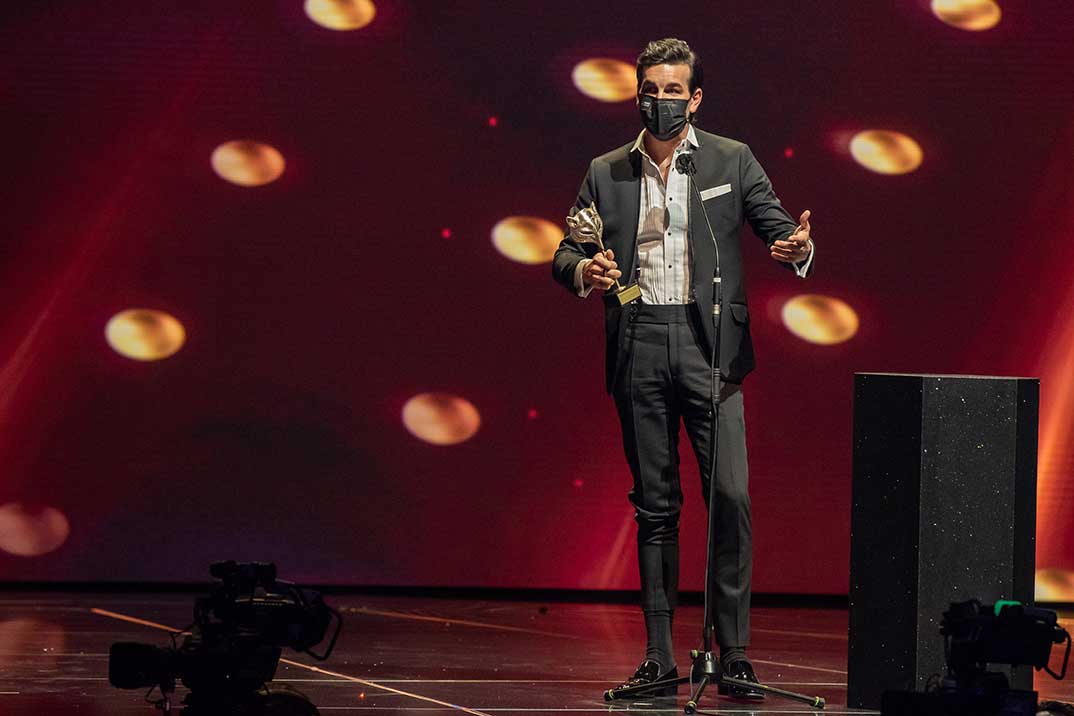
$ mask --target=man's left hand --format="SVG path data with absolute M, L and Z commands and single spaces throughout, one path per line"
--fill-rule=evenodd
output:
M 787 239 L 774 241 L 770 249 L 772 258 L 785 263 L 800 263 L 809 257 L 811 249 L 810 226 L 809 219 L 811 212 L 807 209 L 801 215 L 799 224 L 795 231 Z

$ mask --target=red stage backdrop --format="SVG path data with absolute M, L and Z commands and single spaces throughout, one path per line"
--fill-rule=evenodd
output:
M 756 591 L 843 594 L 848 586 L 852 376 L 856 370 L 1041 376 L 1038 597 L 1074 599 L 1074 183 L 1074 9 L 1062 0 L 837 1 L 811 4 L 755 1 L 454 3 L 379 0 L 95 2 L 5 3 L 0 74 L 5 207 L 0 234 L 0 580 L 200 580 L 212 559 L 274 559 L 291 578 L 328 583 L 610 589 L 637 586 L 628 478 L 612 403 L 603 393 L 601 305 L 572 297 L 551 282 L 548 263 L 589 158 L 635 139 L 633 59 L 647 40 L 679 35 L 702 54 L 707 72 L 700 127 L 749 143 L 793 215 L 812 209 L 819 270 L 805 283 L 776 266 L 752 235 L 744 239 L 758 368 L 745 385 L 756 546 Z M 705 535 L 696 462 L 684 454 L 684 583 L 700 589 Z

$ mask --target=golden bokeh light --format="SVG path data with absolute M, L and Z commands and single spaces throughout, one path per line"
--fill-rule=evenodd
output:
M 305 0 L 305 13 L 316 23 L 329 29 L 343 31 L 359 29 L 368 25 L 373 21 L 376 13 L 376 8 L 372 0 Z
M 426 442 L 438 445 L 451 445 L 463 442 L 471 438 L 479 429 L 481 422 L 480 414 L 472 403 L 460 397 L 442 393 L 422 393 L 411 398 L 405 405 L 402 412 L 402 418 L 405 426 L 414 436 Z
M 636 66 L 617 60 L 604 58 L 591 58 L 578 63 L 572 71 L 572 79 L 576 88 L 588 97 L 605 102 L 619 102 L 635 98 L 637 91 Z
M 912 138 L 900 132 L 876 129 L 859 132 L 851 139 L 850 150 L 853 157 L 859 164 L 870 170 L 881 174 L 892 175 L 906 174 L 917 169 L 923 161 L 923 152 L 919 144 Z
M 151 309 L 136 308 L 122 311 L 111 318 L 105 328 L 106 340 L 115 351 L 131 359 L 148 361 L 164 359 L 176 353 L 185 343 L 186 334 L 182 324 L 172 316 L 164 312 Z
M 0 507 L 0 549 L 10 554 L 25 557 L 39 556 L 53 551 L 61 546 L 70 534 L 70 525 L 65 515 L 54 507 L 28 508 L 20 503 L 9 503 Z
M 285 161 L 279 151 L 270 145 L 250 140 L 233 140 L 220 145 L 212 153 L 211 164 L 214 171 L 222 178 L 237 185 L 249 187 L 265 185 L 279 178 L 285 169 Z
M 492 242 L 500 253 L 510 259 L 521 263 L 532 264 L 547 263 L 551 261 L 559 244 L 565 236 L 561 228 L 547 220 L 530 216 L 511 216 L 500 221 L 492 228 Z
M 994 0 L 932 0 L 931 7 L 933 14 L 947 24 L 960 29 L 971 31 L 981 31 L 993 28 L 1001 21 L 1001 9 Z
M 1062 602 L 1074 602 L 1074 571 L 1061 569 L 1042 569 L 1036 571 L 1035 586 L 1035 597 L 1037 601 Z
M 796 296 L 785 303 L 781 311 L 783 323 L 792 334 L 808 342 L 823 345 L 833 345 L 847 341 L 855 335 L 859 326 L 859 319 L 854 310 L 845 302 L 837 298 L 813 294 L 805 294 Z

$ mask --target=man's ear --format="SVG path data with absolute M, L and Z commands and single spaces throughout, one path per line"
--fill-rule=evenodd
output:
M 688 108 L 690 113 L 692 114 L 697 112 L 700 106 L 703 96 L 703 92 L 701 88 L 697 88 L 693 94 Z

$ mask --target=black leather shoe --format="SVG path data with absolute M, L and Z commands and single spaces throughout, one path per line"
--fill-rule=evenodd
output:
M 763 701 L 765 697 L 764 693 L 758 690 L 736 685 L 725 685 L 721 683 L 718 687 L 718 694 L 741 700 L 752 701 Z M 759 683 L 752 666 L 748 660 L 739 659 L 724 667 L 725 676 L 738 680 Z
M 604 692 L 604 700 L 609 701 L 623 698 L 638 697 L 661 697 L 676 696 L 678 689 L 678 684 L 673 682 L 678 679 L 677 667 L 673 667 L 670 671 L 662 674 L 660 663 L 646 658 L 637 669 L 633 676 L 620 685 Z M 651 688 L 644 688 L 648 685 L 655 683 L 663 684 Z M 671 681 L 670 685 L 661 683 Z

